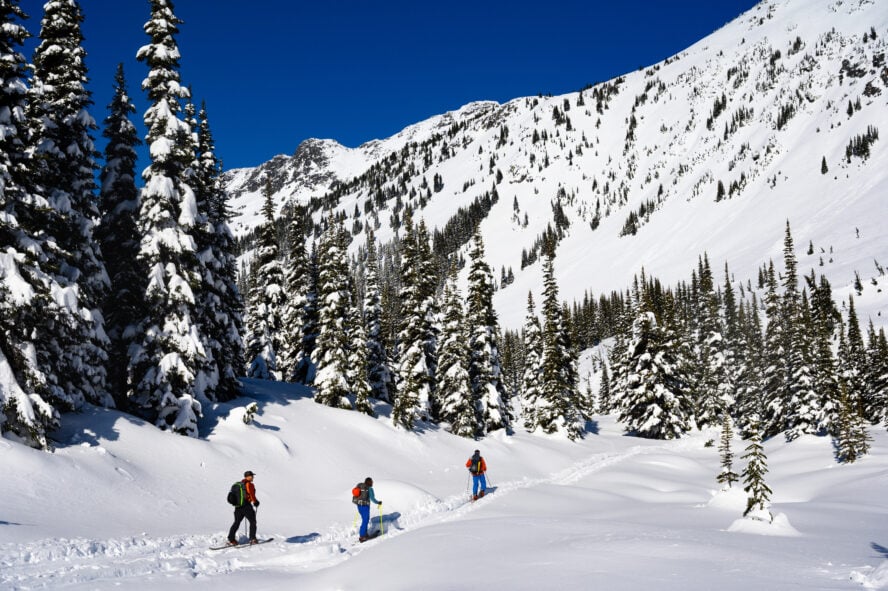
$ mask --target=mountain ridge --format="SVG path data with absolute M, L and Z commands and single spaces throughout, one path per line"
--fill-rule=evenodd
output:
M 232 199 L 235 232 L 244 235 L 259 222 L 264 178 L 273 180 L 273 197 L 280 206 L 289 201 L 313 205 L 316 222 L 330 206 L 357 221 L 352 249 L 364 243 L 366 225 L 373 225 L 378 239 L 387 243 L 396 233 L 401 208 L 408 205 L 432 229 L 441 228 L 462 208 L 494 187 L 499 197 L 481 224 L 491 268 L 514 271 L 515 281 L 497 292 L 496 305 L 504 326 L 517 327 L 522 322 L 527 292 L 541 289 L 540 264 L 521 265 L 548 227 L 560 230 L 556 269 L 564 300 L 624 289 L 641 269 L 670 283 L 687 279 L 698 258 L 706 253 L 717 268 L 727 263 L 739 282 L 747 282 L 768 259 L 780 258 L 785 223 L 791 222 L 803 273 L 812 268 L 827 275 L 841 299 L 857 291 L 858 310 L 884 325 L 888 312 L 882 264 L 888 257 L 885 235 L 888 154 L 879 138 L 866 139 L 871 130 L 888 129 L 887 10 L 870 1 L 849 2 L 785 0 L 761 3 L 684 51 L 653 65 L 563 96 L 520 97 L 507 102 L 478 101 L 411 125 L 391 137 L 348 149 L 331 140 L 305 140 L 291 157 L 280 156 L 256 168 L 229 171 L 224 178 Z M 866 155 L 847 154 L 856 142 L 866 144 Z M 860 275 L 866 294 L 852 288 Z

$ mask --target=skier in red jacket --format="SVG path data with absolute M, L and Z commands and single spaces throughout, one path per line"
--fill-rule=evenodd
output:
M 249 532 L 250 544 L 254 544 L 258 543 L 256 536 L 256 509 L 260 504 L 256 496 L 256 490 L 253 481 L 255 474 L 249 470 L 244 473 L 244 478 L 241 483 L 245 497 L 241 505 L 235 507 L 234 514 L 234 522 L 229 531 L 228 540 L 228 545 L 238 545 L 236 537 L 238 528 L 245 517 L 249 524 Z
M 473 477 L 473 500 L 477 500 L 479 497 L 483 497 L 486 491 L 486 480 L 485 473 L 487 469 L 486 463 L 479 450 L 475 450 L 474 455 L 467 460 L 466 465 Z

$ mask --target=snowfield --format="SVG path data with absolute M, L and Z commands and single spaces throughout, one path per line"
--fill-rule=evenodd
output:
M 302 386 L 247 380 L 247 397 L 207 409 L 200 440 L 171 435 L 116 411 L 89 407 L 81 416 L 69 416 L 52 455 L 0 439 L 2 466 L 13 467 L 0 483 L 0 589 L 142 589 L 198 587 L 209 589 L 478 589 L 875 589 L 888 587 L 888 535 L 885 531 L 888 496 L 888 432 L 873 428 L 873 451 L 856 465 L 837 465 L 829 438 L 804 437 L 788 445 L 781 438 L 766 441 L 774 523 L 741 518 L 747 500 L 740 486 L 724 493 L 715 482 L 719 469 L 716 432 L 698 432 L 675 442 L 627 438 L 612 417 L 596 417 L 582 442 L 518 432 L 512 436 L 498 433 L 477 442 L 458 438 L 435 426 L 413 434 L 394 429 L 382 404 L 379 419 L 316 405 Z M 223 541 L 233 513 L 223 497 L 247 468 L 257 473 L 259 538 L 275 538 L 263 546 L 209 551 Z M 373 476 L 385 535 L 359 545 L 349 489 L 367 475 Z M 477 446 L 488 461 L 492 494 L 474 503 L 468 501 L 465 461 Z M 744 442 L 734 439 L 735 471 L 742 471 Z M 252 424 L 244 424 L 245 407 L 255 400 L 260 408 Z M 371 531 L 380 527 L 380 512 L 372 508 Z

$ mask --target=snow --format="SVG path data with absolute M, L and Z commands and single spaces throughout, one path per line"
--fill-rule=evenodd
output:
M 888 512 L 888 432 L 873 428 L 873 451 L 856 465 L 837 465 L 830 440 L 805 436 L 789 444 L 780 439 L 765 441 L 773 522 L 742 518 L 746 498 L 740 485 L 723 492 L 716 483 L 719 465 L 715 431 L 697 433 L 673 442 L 627 438 L 611 416 L 596 416 L 585 439 L 577 442 L 519 431 L 511 437 L 499 432 L 477 441 L 455 437 L 432 425 L 411 433 L 393 427 L 388 405 L 377 405 L 380 419 L 316 404 L 305 387 L 248 379 L 246 396 L 229 404 L 205 404 L 199 439 L 171 435 L 121 412 L 86 405 L 82 414 L 67 415 L 52 454 L 0 439 L 0 463 L 13 467 L 0 482 L 0 589 L 69 589 L 240 588 L 325 590 L 332 589 L 586 589 L 815 589 L 888 588 L 883 516 Z M 256 471 L 259 535 L 276 539 L 260 547 L 209 551 L 224 540 L 233 515 L 223 496 L 246 469 Z M 351 487 L 371 475 L 383 518 L 384 535 L 373 542 L 357 543 Z M 468 501 L 469 478 L 463 464 L 477 447 L 488 461 L 490 494 L 474 503 Z M 243 422 L 247 406 L 255 402 L 259 409 L 250 425 Z M 379 526 L 379 510 L 371 508 L 371 531 Z

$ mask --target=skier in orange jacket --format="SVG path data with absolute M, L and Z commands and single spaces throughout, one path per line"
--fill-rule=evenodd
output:
M 473 500 L 477 500 L 479 497 L 483 497 L 487 488 L 485 474 L 487 468 L 486 463 L 479 450 L 475 450 L 474 455 L 467 460 L 466 465 L 473 477 Z

